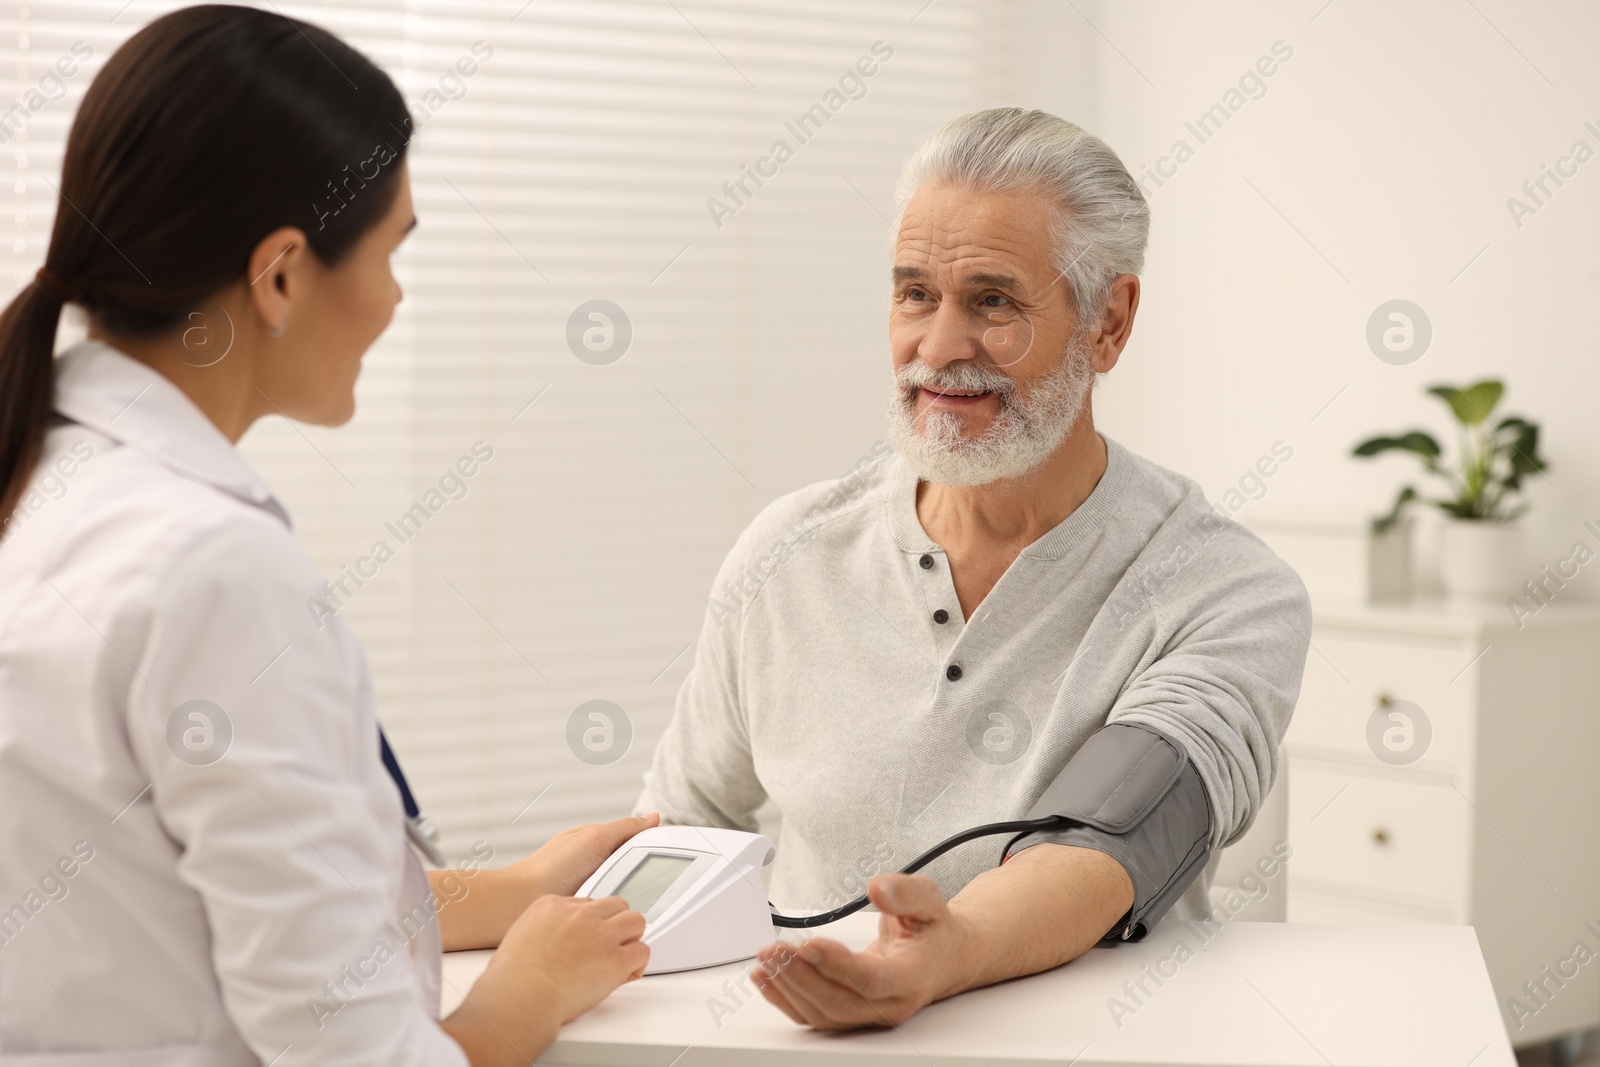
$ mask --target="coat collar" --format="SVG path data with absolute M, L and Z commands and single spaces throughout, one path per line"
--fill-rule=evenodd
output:
M 55 360 L 54 410 L 59 414 L 136 449 L 178 473 L 270 512 L 287 526 L 292 525 L 286 511 L 267 486 L 222 433 L 174 383 L 145 364 L 100 341 L 84 340 L 63 351 Z

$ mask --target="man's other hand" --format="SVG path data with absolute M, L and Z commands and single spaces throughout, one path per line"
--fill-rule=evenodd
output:
M 763 996 L 798 1023 L 824 1031 L 899 1024 L 933 1001 L 958 991 L 962 986 L 949 978 L 962 973 L 967 933 L 958 916 L 952 913 L 934 881 L 922 875 L 889 874 L 870 879 L 867 896 L 881 913 L 878 939 L 858 954 L 836 941 L 815 937 L 798 946 L 779 941 L 758 953 L 759 965 L 750 972 Z

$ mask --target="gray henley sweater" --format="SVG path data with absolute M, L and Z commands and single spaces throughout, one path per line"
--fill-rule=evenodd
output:
M 772 901 L 786 913 L 829 909 L 862 893 L 867 876 L 898 869 L 936 842 L 975 824 L 1023 817 L 1086 738 L 1111 721 L 1158 730 L 1189 755 L 1204 780 L 1213 813 L 1213 850 L 1247 830 L 1276 774 L 1279 747 L 1297 697 L 1309 639 L 1310 608 L 1302 582 L 1259 539 L 1213 510 L 1196 483 L 1134 455 L 1107 437 L 1108 467 L 1094 491 L 1070 516 L 1021 552 L 970 619 L 963 618 L 944 553 L 925 533 L 915 512 L 916 475 L 881 443 L 849 476 L 793 492 L 764 509 L 739 538 L 717 576 L 693 663 L 635 809 L 662 811 L 665 821 L 756 830 L 755 811 L 769 795 L 783 814 L 771 889 Z M 948 898 L 1000 859 L 1007 835 L 965 844 L 924 868 Z M 1208 915 L 1209 870 L 1170 911 L 1178 919 Z

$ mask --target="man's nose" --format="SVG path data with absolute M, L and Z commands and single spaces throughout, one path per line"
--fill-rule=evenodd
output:
M 974 358 L 976 351 L 970 334 L 968 318 L 965 310 L 951 301 L 944 301 L 936 310 L 916 353 L 924 363 L 936 369 L 956 361 Z

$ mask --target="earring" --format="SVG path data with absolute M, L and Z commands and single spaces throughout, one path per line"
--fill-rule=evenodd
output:
M 283 336 L 286 330 L 287 324 L 286 316 L 279 324 L 268 329 L 268 336 L 275 338 Z

